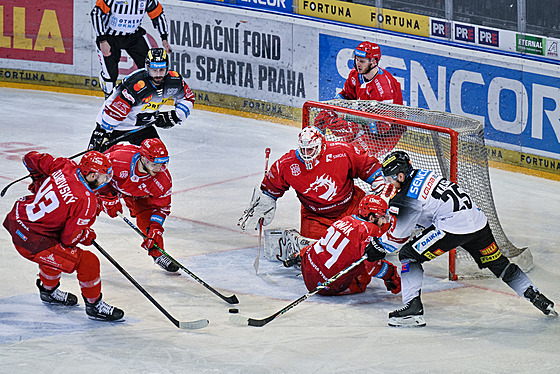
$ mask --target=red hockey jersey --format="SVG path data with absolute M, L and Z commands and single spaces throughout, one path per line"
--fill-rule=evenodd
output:
M 139 146 L 117 144 L 105 152 L 111 161 L 113 166 L 113 178 L 110 183 L 111 188 L 125 196 L 137 198 L 143 198 L 150 197 L 151 205 L 155 206 L 156 214 L 161 215 L 161 219 L 165 219 L 170 213 L 172 186 L 172 180 L 169 172 L 166 168 L 159 172 L 153 177 L 148 174 L 139 175 L 137 165 L 141 155 Z
M 54 158 L 48 154 L 41 154 L 37 152 L 30 152 L 24 157 L 24 161 L 29 170 L 38 172 L 49 176 L 41 185 L 36 194 L 26 196 L 18 200 L 4 221 L 4 225 L 10 233 L 15 244 L 25 248 L 34 254 L 59 243 L 69 247 L 76 246 L 81 240 L 85 230 L 95 223 L 98 199 L 96 194 L 89 187 L 78 170 L 77 164 L 66 158 Z
M 364 80 L 363 75 L 359 74 L 355 68 L 351 70 L 342 90 L 336 97 L 349 100 L 372 100 L 395 104 L 403 104 L 402 94 L 400 85 L 396 79 L 387 71 L 380 68 L 378 72 L 371 81 L 367 82 Z
M 319 163 L 310 170 L 306 169 L 304 162 L 297 157 L 295 150 L 290 151 L 275 162 L 265 176 L 261 184 L 261 190 L 276 199 L 282 196 L 291 187 L 295 190 L 299 200 L 305 208 L 319 215 L 329 218 L 336 218 L 346 210 L 351 202 L 354 192 L 354 183 L 353 178 L 359 178 L 370 184 L 377 176 L 382 175 L 380 162 L 362 150 L 343 142 L 333 142 L 327 141 L 326 149 L 319 159 Z
M 366 247 L 373 237 L 379 237 L 382 233 L 379 227 L 373 223 L 353 215 L 344 217 L 332 224 L 322 238 L 305 251 L 302 258 L 301 270 L 307 288 L 311 290 L 346 268 L 363 256 Z M 362 263 L 346 275 L 333 282 L 329 288 L 330 292 L 322 293 L 327 294 L 340 292 L 346 289 L 357 275 L 366 271 L 366 264 Z

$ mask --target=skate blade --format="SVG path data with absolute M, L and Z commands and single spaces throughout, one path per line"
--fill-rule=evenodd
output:
M 558 313 L 553 309 L 555 308 L 551 308 L 547 311 L 549 311 L 548 315 L 558 317 Z
M 405 328 L 414 327 L 422 327 L 426 326 L 425 320 L 421 314 L 416 316 L 398 317 L 393 317 L 389 318 L 388 325 L 392 327 L 407 327 Z

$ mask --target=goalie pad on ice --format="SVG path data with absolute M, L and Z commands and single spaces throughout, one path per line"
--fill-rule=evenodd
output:
M 295 229 L 289 229 L 285 230 L 279 229 L 272 229 L 270 230 L 264 230 L 264 256 L 269 260 L 276 260 L 283 262 L 289 258 L 293 254 L 301 251 L 306 246 L 317 242 L 315 240 L 304 237 Z
M 262 217 L 264 227 L 271 223 L 274 217 L 276 206 L 276 200 L 269 196 L 263 193 L 259 187 L 255 187 L 252 196 L 251 201 L 247 209 L 243 213 L 238 222 L 238 226 L 244 231 L 250 228 L 257 230 L 259 221 Z

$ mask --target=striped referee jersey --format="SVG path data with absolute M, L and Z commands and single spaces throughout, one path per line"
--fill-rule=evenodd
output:
M 143 17 L 146 12 L 151 19 L 154 26 L 160 34 L 163 40 L 167 40 L 168 30 L 167 21 L 162 6 L 158 0 L 96 0 L 96 4 L 91 13 L 92 22 L 97 38 L 98 42 L 104 40 L 104 36 L 108 35 L 115 36 L 134 34 L 140 26 Z

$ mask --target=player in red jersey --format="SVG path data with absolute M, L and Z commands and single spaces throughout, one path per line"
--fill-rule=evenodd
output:
M 387 71 L 378 66 L 381 55 L 379 44 L 364 41 L 353 51 L 354 65 L 345 83 L 343 90 L 337 94 L 336 99 L 355 100 L 370 100 L 392 104 L 403 104 L 401 88 L 397 80 Z M 368 121 L 364 118 L 351 115 L 338 116 L 335 112 L 323 110 L 315 118 L 314 125 L 323 131 L 327 128 L 331 129 L 332 134 L 344 141 L 363 149 L 373 156 L 378 156 L 391 151 L 396 145 L 406 129 L 403 125 L 393 124 L 382 121 Z
M 87 152 L 82 158 L 79 165 L 67 158 L 57 158 L 45 153 L 33 152 L 26 153 L 23 160 L 33 179 L 30 189 L 32 194 L 19 199 L 5 219 L 3 225 L 10 233 L 16 250 L 25 258 L 39 264 L 39 278 L 36 282 L 42 301 L 46 303 L 64 305 L 76 305 L 78 300 L 75 295 L 59 290 L 61 273 L 76 273 L 85 302 L 87 315 L 93 319 L 114 321 L 123 319 L 124 311 L 103 302 L 101 293 L 100 264 L 96 254 L 78 247 L 78 243 L 88 247 L 97 236 L 91 228 L 97 216 L 98 199 L 95 191 L 109 182 L 112 176 L 111 163 L 107 157 L 96 151 Z
M 108 150 L 106 154 L 113 164 L 114 176 L 109 186 L 101 192 L 103 196 L 102 200 L 103 210 L 111 217 L 116 217 L 118 212 L 122 212 L 121 195 L 129 209 L 131 216 L 136 217 L 137 226 L 148 236 L 141 245 L 154 259 L 155 263 L 170 272 L 178 271 L 179 267 L 154 247 L 154 243 L 164 250 L 163 234 L 164 230 L 163 225 L 165 220 L 170 213 L 171 202 L 172 182 L 171 176 L 166 167 L 169 160 L 168 151 L 160 138 L 145 139 L 140 146 L 132 145 L 115 145 Z
M 291 186 L 295 191 L 302 205 L 301 212 L 301 235 L 313 239 L 319 239 L 331 224 L 342 217 L 356 213 L 360 201 L 365 196 L 365 192 L 355 185 L 353 179 L 357 177 L 370 184 L 376 179 L 382 180 L 381 166 L 378 160 L 359 149 L 343 142 L 327 142 L 320 130 L 314 127 L 307 127 L 299 133 L 298 148 L 287 153 L 274 163 L 263 179 L 259 188 L 255 189 L 250 205 L 243 214 L 238 223 L 242 230 L 253 227 L 257 230 L 259 220 L 263 218 L 263 225 L 268 225 L 273 219 L 277 201 Z
M 389 103 L 403 105 L 403 99 L 400 84 L 389 72 L 379 67 L 378 64 L 381 57 L 380 47 L 375 43 L 364 41 L 354 50 L 354 69 L 351 70 L 342 90 L 336 97 L 338 99 L 355 100 L 372 100 Z
M 305 284 L 308 290 L 313 290 L 318 284 L 323 283 L 361 258 L 366 252 L 372 238 L 381 236 L 386 228 L 389 221 L 387 214 L 388 205 L 383 199 L 375 195 L 367 195 L 361 201 L 358 210 L 358 214 L 347 216 L 334 222 L 320 239 L 312 245 L 307 246 L 292 258 L 292 264 L 301 262 L 301 269 Z M 364 262 L 331 284 L 328 289 L 319 290 L 319 294 L 326 295 L 337 295 L 343 293 L 363 293 L 373 276 L 384 280 L 387 290 L 395 294 L 399 293 L 401 289 L 400 277 L 396 266 L 385 260 L 376 260 Z

